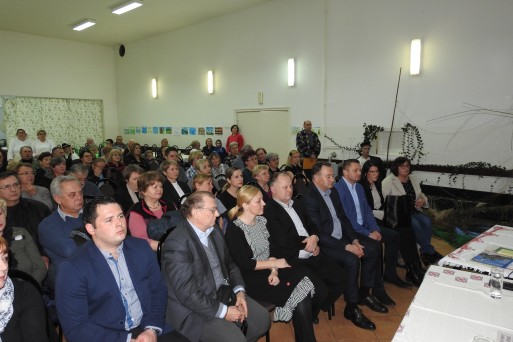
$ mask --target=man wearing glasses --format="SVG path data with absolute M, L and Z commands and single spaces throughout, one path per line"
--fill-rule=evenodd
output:
M 181 207 L 186 219 L 173 230 L 162 246 L 162 269 L 168 289 L 168 300 L 166 322 L 176 328 L 182 334 L 192 341 L 255 341 L 269 330 L 270 322 L 267 310 L 246 295 L 241 273 L 231 258 L 224 241 L 220 228 L 215 226 L 215 220 L 219 215 L 213 194 L 199 191 L 190 195 Z M 218 295 L 221 289 L 226 289 L 235 296 L 235 304 L 223 303 Z M 241 322 L 247 320 L 246 337 L 236 322 Z

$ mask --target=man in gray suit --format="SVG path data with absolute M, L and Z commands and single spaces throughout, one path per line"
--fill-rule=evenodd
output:
M 162 269 L 168 289 L 168 305 L 165 320 L 193 342 L 200 341 L 211 342 L 222 341 L 256 341 L 270 329 L 270 318 L 267 310 L 246 295 L 243 280 L 240 272 L 230 256 L 219 227 L 215 227 L 215 219 L 219 216 L 214 195 L 206 192 L 195 192 L 188 197 L 181 208 L 186 219 L 169 235 L 162 248 Z M 228 289 L 235 297 L 234 303 L 224 304 L 218 294 L 220 288 Z M 238 323 L 247 320 L 247 332 L 245 337 Z

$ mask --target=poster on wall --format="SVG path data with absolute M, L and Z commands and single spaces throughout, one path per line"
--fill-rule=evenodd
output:
M 135 127 L 130 127 L 130 133 L 128 134 L 135 134 Z
M 172 135 L 174 136 L 178 136 L 182 133 L 181 132 L 180 128 L 177 127 L 173 127 L 172 130 Z
M 215 135 L 223 135 L 223 127 L 215 127 Z
M 205 135 L 205 128 L 203 127 L 199 127 L 198 130 L 198 135 Z
M 183 135 L 187 135 L 189 134 L 189 130 L 188 127 L 182 127 L 181 130 L 181 134 Z
M 141 128 L 142 134 L 147 134 L 148 132 L 148 127 L 144 126 Z
M 128 128 L 124 128 L 124 134 L 126 135 L 130 134 L 130 129 Z
M 166 127 L 166 134 L 172 134 L 172 128 L 170 127 Z
M 197 129 L 194 127 L 189 127 L 189 135 L 197 135 Z
M 143 131 L 142 130 L 141 127 L 137 126 L 139 127 L 136 127 L 136 133 L 139 134 Z
M 164 134 L 165 132 L 165 127 L 161 126 L 160 128 L 159 126 L 159 134 Z
M 155 134 L 158 134 L 159 132 L 159 128 L 157 127 L 153 127 L 152 131 L 154 135 Z
M 206 127 L 206 135 L 214 135 L 214 127 Z

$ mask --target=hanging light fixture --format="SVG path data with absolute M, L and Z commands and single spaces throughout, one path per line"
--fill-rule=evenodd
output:
M 214 75 L 212 70 L 209 70 L 207 73 L 207 90 L 209 94 L 213 94 L 214 92 Z
M 158 96 L 157 79 L 158 78 L 153 78 L 151 81 L 151 88 L 152 96 L 155 100 Z
M 413 39 L 411 43 L 410 62 L 410 74 L 413 75 L 419 75 L 420 73 L 421 59 L 421 40 L 419 39 Z
M 288 61 L 288 86 L 291 87 L 295 85 L 295 62 L 294 58 L 289 58 Z

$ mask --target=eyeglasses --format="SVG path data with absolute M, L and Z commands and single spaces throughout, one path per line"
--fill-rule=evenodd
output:
M 375 170 L 373 171 L 368 171 L 368 173 L 379 173 L 379 170 Z
M 207 208 L 199 207 L 195 209 L 205 210 L 209 210 L 213 215 L 217 212 L 218 212 L 218 208 L 217 207 L 213 208 Z
M 23 176 L 34 175 L 37 173 L 33 171 L 31 172 L 25 172 L 16 174 L 19 176 Z
M 0 190 L 6 190 L 6 189 L 8 190 L 12 188 L 14 188 L 15 189 L 20 187 L 20 183 L 17 182 L 12 184 L 1 186 L 0 185 Z

